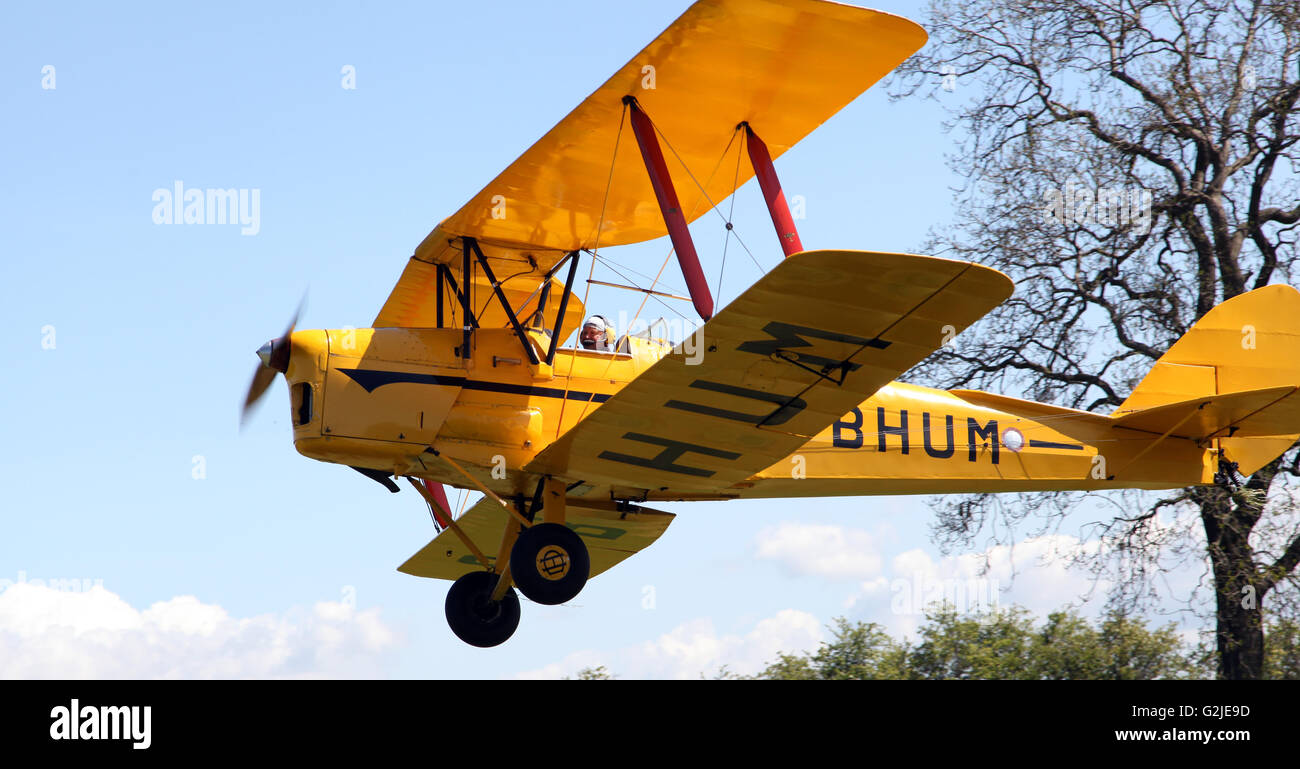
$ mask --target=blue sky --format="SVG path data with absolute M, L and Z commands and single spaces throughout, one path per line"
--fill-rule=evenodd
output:
M 414 677 L 555 676 L 600 663 L 626 676 L 694 676 L 724 665 L 748 671 L 777 650 L 812 647 L 835 615 L 880 621 L 903 633 L 921 618 L 890 604 L 896 580 L 965 579 L 971 562 L 941 555 L 927 537 L 932 515 L 920 498 L 869 498 L 663 505 L 680 516 L 657 545 L 596 580 L 569 606 L 524 605 L 521 629 L 507 645 L 489 651 L 465 647 L 444 626 L 445 584 L 401 575 L 394 569 L 434 534 L 424 506 L 409 489 L 395 496 L 345 468 L 301 458 L 290 442 L 287 393 L 279 382 L 243 434 L 237 412 L 262 343 L 280 333 L 304 291 L 311 290 L 300 328 L 368 326 L 417 243 L 684 10 L 687 3 L 432 3 L 8 4 L 0 14 L 0 210 L 6 235 L 0 286 L 6 368 L 0 460 L 6 487 L 0 560 L 0 675 L 368 675 Z M 807 217 L 798 223 L 805 246 L 909 251 L 953 215 L 940 103 L 918 99 L 891 105 L 878 85 L 777 161 L 786 193 L 805 197 Z M 243 236 L 238 225 L 155 225 L 153 193 L 178 181 L 188 187 L 259 189 L 260 230 Z M 1047 609 L 1075 598 L 1087 581 L 1056 568 L 1034 570 L 1032 556 L 1066 540 L 1029 540 L 1013 558 L 1022 573 L 1001 600 Z M 754 182 L 738 191 L 736 227 L 765 270 L 781 255 Z M 711 283 L 716 280 L 724 230 L 712 215 L 692 228 Z M 653 275 L 669 250 L 664 241 L 604 252 L 622 264 Z M 722 303 L 760 273 L 732 244 Z M 633 295 L 596 287 L 588 308 L 610 315 L 635 310 Z M 96 592 L 44 591 L 32 580 L 98 580 Z M 922 20 L 915 3 L 881 2 L 875 7 Z M 356 68 L 356 89 L 340 87 L 346 65 Z

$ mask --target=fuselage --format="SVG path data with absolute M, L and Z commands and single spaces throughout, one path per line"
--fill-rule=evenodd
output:
M 457 329 L 392 329 L 295 331 L 288 378 L 297 451 L 315 459 L 470 487 L 471 481 L 437 457 L 445 456 L 500 496 L 530 493 L 535 479 L 522 470 L 537 453 L 592 412 L 673 348 L 667 341 L 631 336 L 617 353 L 560 348 L 552 366 L 530 363 L 510 329 L 479 329 L 468 360 L 458 354 L 463 334 Z M 1117 488 L 1174 488 L 1213 482 L 1214 451 L 1183 439 L 1169 439 L 1150 452 L 1153 435 L 1114 428 L 1109 417 L 978 392 L 940 390 L 896 382 L 884 387 L 789 456 L 725 492 L 705 496 L 640 489 L 574 485 L 570 495 L 623 499 L 714 499 Z M 550 339 L 536 330 L 528 336 L 544 351 Z

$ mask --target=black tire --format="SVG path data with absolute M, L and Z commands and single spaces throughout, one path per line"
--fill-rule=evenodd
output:
M 510 555 L 511 577 L 524 596 L 537 603 L 547 605 L 561 604 L 577 596 L 584 587 L 590 572 L 590 560 L 588 551 L 580 536 L 564 525 L 553 523 L 541 523 L 521 531 Z
M 467 574 L 456 580 L 447 593 L 445 608 L 447 622 L 455 635 L 468 644 L 483 648 L 497 646 L 510 638 L 518 627 L 521 613 L 519 599 L 513 588 L 508 589 L 500 601 L 494 602 L 489 599 L 498 582 L 498 576 L 491 572 L 479 571 Z

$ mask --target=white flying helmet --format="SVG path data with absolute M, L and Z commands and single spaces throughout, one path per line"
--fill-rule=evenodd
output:
M 580 333 L 580 342 L 584 348 L 606 350 L 612 348 L 614 329 L 607 319 L 600 315 L 592 315 L 586 320 Z

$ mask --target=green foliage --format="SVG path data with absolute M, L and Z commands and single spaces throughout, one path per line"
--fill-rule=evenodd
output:
M 1284 680 L 1300 680 L 1300 624 L 1293 620 L 1277 620 L 1269 626 L 1265 638 L 1264 675 L 1265 679 Z
M 1185 645 L 1172 624 L 1151 630 L 1146 620 L 1114 611 L 1092 622 L 1071 611 L 1056 611 L 1036 626 L 1028 610 L 1013 607 L 960 614 L 948 603 L 928 611 L 914 642 L 892 638 L 879 624 L 836 618 L 829 629 L 832 637 L 811 653 L 781 653 L 755 676 L 740 675 L 723 666 L 710 678 L 717 680 L 1133 680 L 1215 678 L 1218 657 L 1211 633 L 1197 645 Z M 1300 622 L 1278 618 L 1266 624 L 1264 678 L 1300 680 Z M 579 670 L 577 680 L 609 680 L 616 678 L 603 666 Z
M 1195 667 L 1184 652 L 1184 645 L 1172 623 L 1154 631 L 1147 629 L 1145 620 L 1117 613 L 1111 613 L 1105 619 L 1101 627 L 1098 640 L 1103 652 L 1102 658 L 1106 665 L 1099 678 L 1114 680 L 1142 680 L 1187 678 L 1194 677 Z
M 1300 680 L 1300 623 L 1290 619 L 1274 618 L 1265 622 L 1264 648 L 1262 678 L 1266 680 Z M 1219 656 L 1214 632 L 1205 632 L 1190 657 L 1198 678 L 1217 678 Z
M 768 680 L 854 680 L 891 679 L 904 677 L 907 648 L 895 641 L 880 626 L 873 623 L 851 623 L 843 618 L 836 618 L 832 628 L 833 640 L 824 642 L 815 653 L 800 655 L 782 654 L 754 678 Z
M 580 669 L 573 678 L 567 676 L 562 680 L 614 680 L 616 677 L 608 671 L 604 664 L 596 667 L 587 667 Z
M 929 612 L 914 644 L 894 639 L 875 623 L 852 623 L 838 617 L 832 630 L 833 637 L 812 653 L 800 655 L 782 654 L 755 677 L 768 680 L 880 679 L 955 680 L 1010 679 L 1043 680 L 1096 679 L 1120 680 L 1189 678 L 1196 676 L 1197 668 L 1172 625 L 1151 631 L 1145 621 L 1116 613 L 1107 614 L 1095 626 L 1072 612 L 1054 612 L 1036 629 L 1027 611 L 1017 607 L 959 615 L 951 605 L 943 605 Z M 1291 637 L 1292 665 L 1294 670 L 1297 633 Z
M 1154 630 L 1148 629 L 1145 620 L 1113 611 L 1103 617 L 1098 627 L 1094 627 L 1074 614 L 1057 612 L 1050 615 L 1036 637 L 1034 654 L 1036 678 L 1058 680 L 1080 679 L 1101 680 L 1142 680 L 1195 678 L 1197 673 L 1193 650 L 1187 649 L 1172 624 Z
M 908 678 L 936 680 L 957 679 L 1012 679 L 1035 678 L 1032 658 L 1033 630 L 1026 611 L 1020 609 L 992 610 L 961 616 L 948 604 L 926 614 L 926 624 L 920 629 L 918 645 L 907 655 Z

